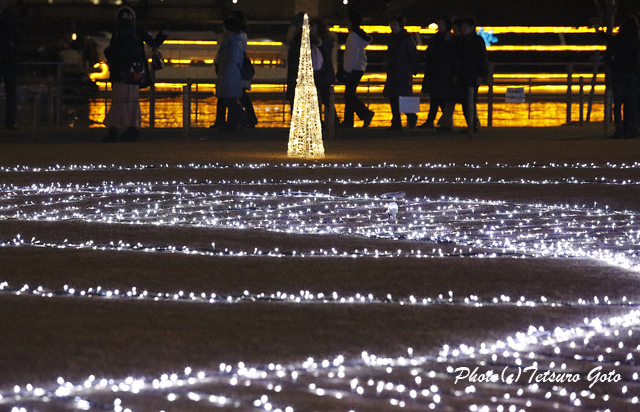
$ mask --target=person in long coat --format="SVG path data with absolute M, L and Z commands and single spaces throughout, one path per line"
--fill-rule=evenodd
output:
M 611 86 L 613 90 L 613 111 L 615 126 L 615 131 L 611 138 L 638 138 L 638 91 L 640 87 L 639 75 L 640 67 L 640 51 L 639 24 L 635 17 L 629 16 L 622 23 L 617 34 L 610 39 L 605 56 L 605 61 L 611 69 Z
M 402 130 L 401 116 L 399 105 L 399 100 L 400 96 L 409 96 L 412 94 L 413 76 L 418 73 L 419 65 L 418 54 L 416 45 L 412 37 L 404 28 L 405 19 L 400 16 L 395 16 L 390 20 L 389 25 L 392 32 L 389 41 L 387 55 L 387 76 L 383 92 L 383 95 L 389 99 L 392 115 L 392 121 L 391 126 L 386 130 Z M 416 126 L 417 120 L 417 114 L 413 113 L 406 113 L 408 129 Z
M 455 50 L 457 55 L 454 82 L 456 100 L 461 103 L 466 122 L 468 127 L 473 127 L 474 131 L 478 131 L 481 125 L 478 117 L 477 108 L 478 89 L 481 84 L 485 82 L 488 74 L 489 65 L 487 52 L 485 43 L 482 37 L 476 34 L 476 20 L 472 17 L 465 17 L 460 20 L 460 29 L 461 35 L 456 38 L 457 43 Z M 473 92 L 473 107 L 469 107 L 469 89 L 471 88 Z M 465 133 L 469 130 L 461 130 L 461 133 Z M 473 114 L 469 115 L 472 108 Z
M 116 29 L 111 39 L 110 44 L 104 51 L 109 67 L 110 75 L 109 80 L 112 84 L 113 95 L 110 109 L 104 119 L 104 123 L 108 129 L 108 134 L 102 141 L 107 142 L 116 142 L 118 128 L 126 128 L 120 140 L 129 141 L 135 141 L 138 137 L 141 124 L 141 114 L 139 100 L 139 90 L 141 86 L 150 86 L 151 78 L 148 63 L 144 47 L 144 42 L 153 48 L 159 47 L 167 37 L 167 33 L 160 31 L 154 40 L 147 31 L 136 25 L 136 14 L 128 5 L 119 9 L 116 14 Z M 132 70 L 135 64 L 136 70 Z
M 451 44 L 453 35 L 451 31 L 452 29 L 452 21 L 448 16 L 444 16 L 437 21 L 438 27 L 438 31 L 435 35 L 429 42 L 428 47 L 424 53 L 425 69 L 421 92 L 424 94 L 429 94 L 430 106 L 426 121 L 418 128 L 434 128 L 434 124 L 439 108 L 444 113 L 449 96 L 453 90 L 453 86 L 452 82 L 453 78 L 453 49 Z
M 224 126 L 219 130 L 237 132 L 242 128 L 242 107 L 239 100 L 242 96 L 244 84 L 241 74 L 242 65 L 247 45 L 247 41 L 246 34 L 242 33 L 240 21 L 233 17 L 229 17 L 223 20 L 224 31 L 220 43 L 220 47 L 215 62 L 216 67 L 218 67 L 218 75 L 216 85 L 216 93 L 219 102 L 222 102 L 223 108 L 228 109 L 228 116 Z

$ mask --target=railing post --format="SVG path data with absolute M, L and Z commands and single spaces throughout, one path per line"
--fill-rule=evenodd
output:
M 155 125 L 155 70 L 151 69 L 152 81 L 150 87 L 150 91 L 149 112 L 149 127 L 154 129 Z
M 582 126 L 584 121 L 583 107 L 584 105 L 584 77 L 580 76 L 579 79 L 579 125 Z
M 591 87 L 590 91 L 587 111 L 586 120 L 588 122 L 590 122 L 591 113 L 595 94 L 595 90 L 597 82 L 597 77 L 599 69 L 600 57 L 600 51 L 597 51 L 594 57 L 593 73 L 591 81 Z
M 571 111 L 572 107 L 572 80 L 573 68 L 573 64 L 569 64 L 567 72 L 567 91 L 566 114 L 566 124 L 571 124 L 572 115 Z
M 493 93 L 494 73 L 494 68 L 493 64 L 489 64 L 488 83 L 488 114 L 487 127 L 492 127 L 493 123 L 493 103 L 494 97 Z
M 190 91 L 190 82 L 185 86 L 183 86 L 183 127 L 183 137 L 188 138 L 190 123 L 190 101 L 189 97 Z

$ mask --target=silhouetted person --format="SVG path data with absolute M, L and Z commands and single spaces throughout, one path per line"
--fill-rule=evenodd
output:
M 251 90 L 251 80 L 243 80 L 243 92 L 240 100 L 243 110 L 243 127 L 253 128 L 257 125 L 258 121 L 252 102 L 247 92 L 249 90 Z M 247 40 L 248 38 L 248 30 L 245 13 L 241 11 L 237 10 L 231 13 L 231 16 L 236 18 L 239 21 L 241 30 Z M 246 54 L 246 47 L 245 52 Z
M 144 42 L 153 48 L 159 47 L 168 36 L 161 30 L 154 40 L 148 32 L 136 24 L 136 15 L 130 7 L 124 6 L 119 9 L 116 14 L 116 29 L 112 36 L 109 47 L 103 51 L 108 62 L 110 74 L 109 80 L 112 84 L 112 104 L 104 120 L 105 125 L 108 129 L 108 134 L 102 141 L 107 142 L 116 142 L 118 128 L 126 129 L 120 139 L 125 141 L 135 141 L 138 137 L 141 124 L 141 114 L 139 100 L 139 90 L 141 86 L 147 87 L 150 83 L 150 72 L 144 46 Z
M 337 40 L 337 36 L 329 30 L 327 23 L 322 18 L 314 18 L 310 20 L 310 32 L 320 37 L 321 42 L 318 48 L 322 56 L 323 63 L 320 70 L 314 71 L 314 80 L 317 90 L 319 101 L 319 107 L 322 113 L 326 113 L 326 107 L 330 104 L 331 87 L 335 79 L 335 71 L 333 65 L 333 50 Z M 337 115 L 333 107 L 334 125 L 338 125 Z M 324 104 L 325 110 L 321 109 Z
M 242 106 L 240 102 L 244 89 L 245 85 L 241 75 L 241 70 L 247 45 L 246 33 L 242 32 L 240 22 L 234 17 L 226 17 L 223 22 L 224 31 L 220 41 L 220 46 L 215 61 L 218 72 L 216 87 L 216 93 L 220 104 L 223 108 L 223 114 L 228 108 L 228 115 L 224 126 L 220 130 L 236 132 L 242 128 L 243 124 L 243 115 Z
M 366 46 L 372 41 L 372 37 L 367 34 L 360 26 L 362 24 L 363 18 L 359 12 L 352 10 L 349 15 L 350 25 L 349 33 L 346 40 L 342 68 L 346 75 L 344 96 L 345 104 L 344 118 L 341 126 L 350 128 L 354 126 L 354 114 L 357 114 L 360 119 L 364 121 L 363 127 L 368 127 L 374 116 L 374 112 L 368 109 L 364 103 L 358 98 L 356 93 L 358 84 L 366 70 L 367 64 Z
M 453 60 L 451 42 L 453 35 L 451 32 L 452 26 L 452 21 L 448 16 L 444 16 L 437 21 L 438 27 L 438 31 L 428 43 L 428 47 L 424 54 L 425 66 L 425 71 L 422 86 L 422 93 L 430 95 L 430 106 L 427 119 L 419 128 L 434 128 L 434 123 L 439 108 L 444 113 L 448 97 L 451 93 L 453 88 L 452 79 L 453 81 Z
M 611 84 L 614 102 L 613 111 L 615 126 L 615 131 L 611 138 L 638 138 L 638 96 L 640 63 L 639 65 L 640 51 L 639 24 L 635 17 L 630 16 L 625 19 L 619 29 L 618 34 L 610 39 L 605 56 L 605 61 L 611 69 Z
M 399 105 L 399 100 L 400 96 L 409 96 L 412 94 L 413 80 L 413 75 L 417 74 L 419 69 L 418 54 L 415 42 L 409 33 L 404 28 L 405 21 L 403 17 L 399 16 L 395 16 L 390 20 L 389 25 L 392 32 L 389 41 L 387 55 L 387 76 L 383 92 L 383 95 L 388 98 L 391 106 L 392 120 L 391 126 L 386 130 L 395 131 L 402 130 L 401 116 Z M 413 113 L 407 113 L 407 127 L 410 129 L 415 127 L 417 122 L 417 114 Z
M 7 130 L 12 130 L 17 129 L 17 84 L 18 62 L 16 52 L 16 45 L 21 39 L 16 23 L 9 11 L 0 4 L 0 80 L 4 80 L 6 100 L 6 107 L 5 126 Z
M 467 123 L 467 127 L 473 127 L 475 131 L 479 130 L 480 126 L 477 110 L 478 87 L 485 81 L 488 74 L 488 57 L 484 40 L 476 32 L 476 22 L 474 17 L 466 17 L 460 20 L 460 30 L 461 34 L 458 38 L 456 48 L 457 60 L 454 80 L 455 92 L 457 97 L 457 101 L 461 103 L 465 118 Z M 469 118 L 469 88 L 473 89 L 473 114 Z

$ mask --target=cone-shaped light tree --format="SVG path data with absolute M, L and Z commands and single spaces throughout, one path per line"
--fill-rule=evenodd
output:
M 316 86 L 314 81 L 309 32 L 308 15 L 305 13 L 302 29 L 302 37 L 296 87 L 290 129 L 288 148 L 288 156 L 296 158 L 324 158 L 324 152 L 320 116 Z

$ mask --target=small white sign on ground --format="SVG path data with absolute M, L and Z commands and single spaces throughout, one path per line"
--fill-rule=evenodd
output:
M 420 113 L 420 101 L 419 96 L 399 96 L 399 109 L 401 113 Z
M 525 88 L 523 87 L 510 88 L 512 87 L 506 89 L 505 102 L 508 103 L 524 103 L 525 101 Z

